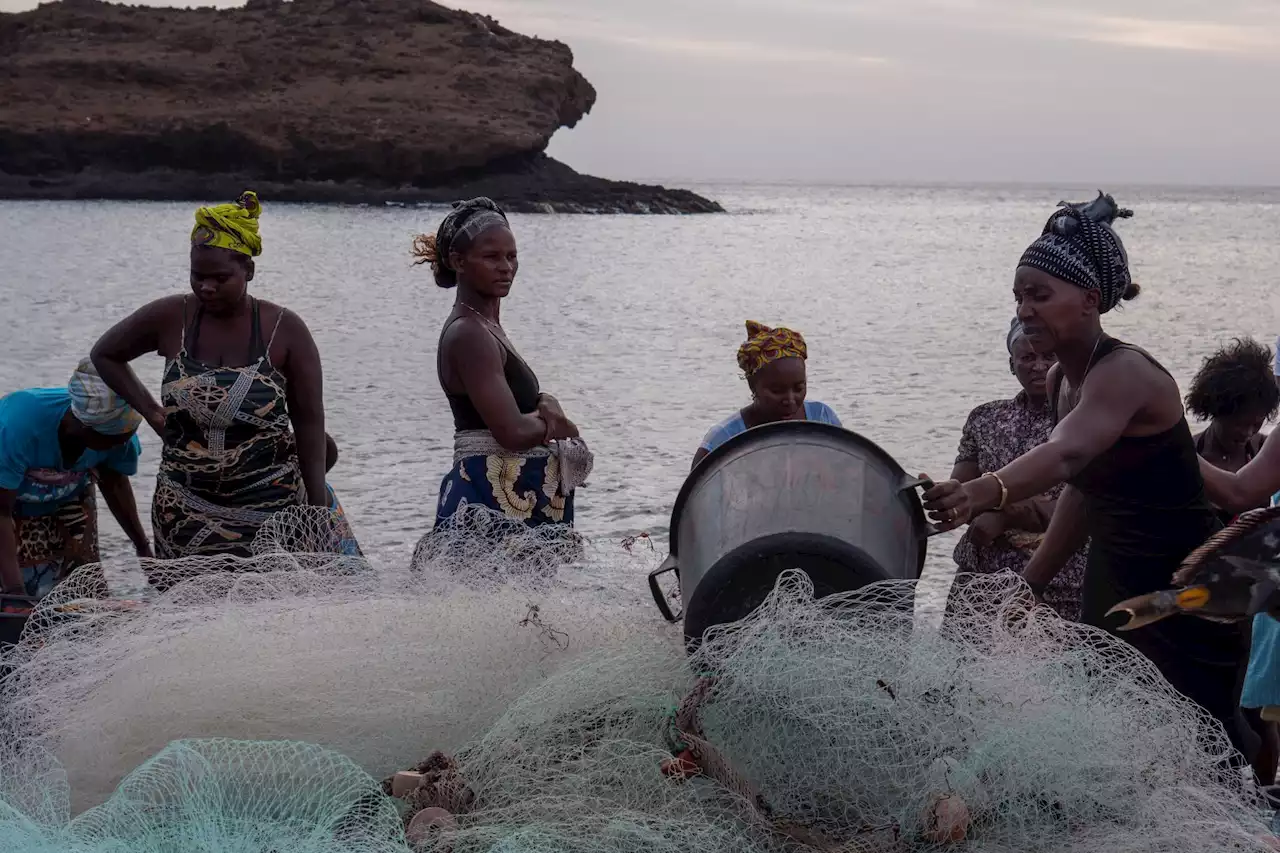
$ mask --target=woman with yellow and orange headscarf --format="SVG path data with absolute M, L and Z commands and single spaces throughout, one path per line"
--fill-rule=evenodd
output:
M 841 426 L 840 420 L 832 409 L 824 403 L 806 400 L 807 388 L 806 362 L 808 351 L 802 334 L 786 328 L 771 328 L 752 321 L 746 321 L 747 340 L 738 348 L 737 361 L 752 394 L 752 401 L 741 410 L 712 428 L 706 435 L 694 456 L 693 465 L 697 465 L 703 458 L 734 436 L 756 426 L 783 420 L 810 420 Z
M 286 308 L 251 296 L 248 291 L 263 244 L 258 230 L 261 206 L 255 193 L 245 191 L 235 203 L 197 209 L 190 239 L 190 293 L 173 295 L 151 302 L 109 330 L 95 345 L 91 356 L 103 379 L 144 417 L 165 440 L 152 513 L 156 556 L 162 559 L 217 555 L 249 556 L 257 530 L 275 511 L 301 505 L 331 506 L 333 501 L 325 483 L 326 451 L 321 363 L 316 344 L 304 321 Z M 166 361 L 160 403 L 140 382 L 128 363 L 148 353 L 159 353 Z

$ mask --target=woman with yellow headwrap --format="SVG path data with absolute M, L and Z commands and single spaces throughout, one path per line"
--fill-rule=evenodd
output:
M 707 455 L 734 436 L 756 426 L 783 420 L 809 420 L 841 426 L 840 420 L 832 409 L 824 403 L 806 400 L 807 388 L 806 360 L 807 346 L 802 334 L 786 328 L 771 328 L 752 321 L 746 321 L 747 340 L 738 348 L 737 361 L 752 394 L 751 403 L 714 427 L 706 434 L 693 459 L 694 467 Z
M 151 302 L 109 330 L 94 347 L 92 359 L 109 385 L 136 408 L 165 440 L 152 514 L 157 556 L 164 559 L 211 555 L 248 556 L 258 528 L 277 510 L 306 504 L 330 506 L 325 480 L 326 444 L 320 356 L 309 329 L 297 315 L 281 306 L 252 297 L 247 290 L 263 247 L 259 229 L 261 206 L 255 193 L 245 192 L 235 203 L 197 209 L 190 239 L 190 293 L 173 295 Z M 128 363 L 147 353 L 159 353 L 166 361 L 160 403 L 140 382 Z

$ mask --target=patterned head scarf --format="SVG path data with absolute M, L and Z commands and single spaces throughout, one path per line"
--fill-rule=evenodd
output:
M 252 257 L 260 256 L 262 248 L 258 222 L 262 207 L 256 193 L 246 190 L 234 203 L 199 208 L 195 214 L 196 224 L 191 235 L 191 244 L 228 249 Z
M 1116 219 L 1132 217 L 1133 211 L 1119 208 L 1111 196 L 1099 192 L 1098 198 L 1091 202 L 1075 204 L 1060 201 L 1059 209 L 1050 216 L 1040 237 L 1023 253 L 1019 265 L 1036 269 L 1080 287 L 1099 291 L 1101 296 L 1100 313 L 1108 312 L 1121 300 L 1132 281 L 1126 252 L 1120 239 L 1111 226 Z
M 72 375 L 68 385 L 72 414 L 76 419 L 96 432 L 106 435 L 122 435 L 134 432 L 142 422 L 142 417 L 121 397 L 106 384 L 89 358 L 81 361 Z
M 1010 356 L 1012 356 L 1015 345 L 1019 339 L 1025 336 L 1025 331 L 1021 322 L 1016 315 L 1012 318 L 1006 341 L 1007 349 Z
M 795 357 L 807 360 L 807 347 L 802 334 L 786 328 L 773 329 L 753 321 L 746 321 L 747 340 L 740 346 L 737 355 L 737 362 L 746 377 L 750 377 L 767 365 L 782 358 Z
M 487 197 L 478 197 L 465 201 L 453 202 L 453 209 L 442 221 L 435 235 L 420 235 L 414 242 L 414 253 L 419 259 L 416 263 L 429 263 L 438 283 L 447 282 L 442 286 L 453 286 L 456 282 L 456 273 L 450 265 L 449 257 L 452 252 L 463 252 L 484 232 L 495 227 L 510 227 L 505 213 L 497 204 Z

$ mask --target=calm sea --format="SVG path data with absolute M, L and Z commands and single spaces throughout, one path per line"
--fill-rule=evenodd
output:
M 731 214 L 711 217 L 515 216 L 522 267 L 502 321 L 548 391 L 558 396 L 597 454 L 594 476 L 578 498 L 579 527 L 592 538 L 615 539 L 645 531 L 662 538 L 671 506 L 703 432 L 747 401 L 734 358 L 746 318 L 799 328 L 810 342 L 810 397 L 829 403 L 849 426 L 884 446 L 907 470 L 947 476 L 965 416 L 974 405 L 1016 392 L 1002 344 L 1013 309 L 1010 287 L 1014 264 L 1057 200 L 1092 196 L 1090 187 L 819 188 L 791 186 L 709 186 L 696 189 L 723 202 Z M 452 301 L 408 255 L 413 234 L 436 227 L 438 210 L 271 205 L 268 198 L 263 223 L 265 246 L 252 292 L 294 309 L 309 323 L 323 355 L 328 426 L 343 454 L 331 477 L 367 553 L 383 564 L 403 564 L 432 521 L 439 480 L 451 460 L 451 417 L 434 375 L 436 335 Z M 160 203 L 22 203 L 0 202 L 1 391 L 61 383 L 103 330 L 149 299 L 184 291 L 191 205 Z M 1272 345 L 1280 328 L 1275 292 L 1280 281 L 1280 190 L 1112 189 L 1138 215 L 1121 225 L 1143 296 L 1108 317 L 1108 331 L 1149 348 L 1185 386 L 1203 357 L 1229 336 L 1254 335 Z M 600 575 L 580 580 L 627 599 L 644 597 L 643 578 Z M 159 446 L 148 432 L 137 490 L 144 509 L 150 499 Z M 127 542 L 104 511 L 104 548 L 112 558 L 128 555 Z M 946 572 L 954 539 L 942 537 L 931 544 L 930 572 Z M 162 363 L 154 357 L 134 365 L 158 389 Z

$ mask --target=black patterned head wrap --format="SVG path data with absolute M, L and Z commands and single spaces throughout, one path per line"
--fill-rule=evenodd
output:
M 1060 202 L 1059 209 L 1050 216 L 1040 237 L 1026 249 L 1018 265 L 1036 269 L 1083 288 L 1098 290 L 1101 296 L 1100 313 L 1105 313 L 1115 307 L 1129 289 L 1132 281 L 1125 248 L 1111 225 L 1117 218 L 1127 218 L 1133 215 L 1131 210 L 1119 208 L 1112 197 L 1099 191 L 1098 198 L 1091 202 L 1077 204 Z
M 488 197 L 478 197 L 465 201 L 453 202 L 453 209 L 442 221 L 435 235 L 420 235 L 414 240 L 413 253 L 418 259 L 416 263 L 430 263 L 437 285 L 446 288 L 454 287 L 457 282 L 456 272 L 450 265 L 449 257 L 452 252 L 462 253 L 484 232 L 494 227 L 510 227 L 505 212 Z

